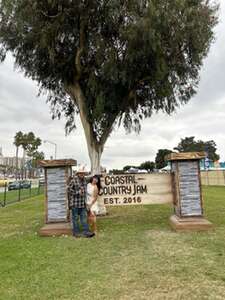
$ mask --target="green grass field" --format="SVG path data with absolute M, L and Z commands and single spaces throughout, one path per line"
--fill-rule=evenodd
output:
M 0 299 L 4 300 L 57 299 L 117 299 L 125 300 L 138 299 L 225 299 L 225 187 L 208 187 L 203 189 L 205 202 L 205 213 L 207 217 L 215 226 L 214 231 L 198 233 L 176 233 L 171 230 L 168 223 L 169 217 L 172 213 L 172 208 L 167 205 L 110 208 L 108 217 L 98 219 L 99 236 L 93 239 L 74 239 L 70 237 L 41 238 L 36 234 L 43 223 L 43 195 L 0 209 Z

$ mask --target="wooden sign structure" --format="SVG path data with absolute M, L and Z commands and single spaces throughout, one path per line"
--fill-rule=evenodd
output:
M 212 228 L 212 224 L 203 217 L 203 203 L 201 187 L 200 166 L 200 160 L 205 157 L 205 152 L 194 152 L 190 153 L 172 153 L 165 158 L 171 162 L 171 173 L 163 174 L 161 173 L 139 174 L 106 175 L 102 177 L 102 190 L 98 200 L 100 206 L 111 206 L 144 205 L 170 203 L 174 205 L 174 210 L 175 214 L 170 218 L 171 227 L 177 231 L 194 230 L 207 230 Z M 45 196 L 46 199 L 45 204 L 46 225 L 40 230 L 40 234 L 44 236 L 67 234 L 71 234 L 71 227 L 69 221 L 69 217 L 67 187 L 68 178 L 71 174 L 71 167 L 77 164 L 75 160 L 52 160 L 48 161 L 44 160 L 39 163 L 45 170 L 46 189 Z
M 212 228 L 212 224 L 203 217 L 203 200 L 201 187 L 200 164 L 201 159 L 205 158 L 205 152 L 191 152 L 189 153 L 173 153 L 166 156 L 166 160 L 171 161 L 171 168 L 173 180 L 174 200 L 174 210 L 175 214 L 170 219 L 171 226 L 177 231 L 192 230 L 207 230 Z
M 48 236 L 66 234 L 70 234 L 71 230 L 68 205 L 67 184 L 69 176 L 73 175 L 72 174 L 72 166 L 75 166 L 77 164 L 76 160 L 68 159 L 63 160 L 45 160 L 39 161 L 39 165 L 44 168 L 45 174 L 45 226 L 39 231 L 40 235 L 44 236 Z

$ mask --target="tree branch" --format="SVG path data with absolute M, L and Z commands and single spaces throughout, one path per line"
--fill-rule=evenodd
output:
M 65 86 L 65 89 L 70 96 L 78 107 L 79 108 L 79 112 L 82 125 L 83 125 L 84 131 L 88 146 L 88 150 L 90 151 L 90 145 L 96 145 L 96 141 L 94 137 L 94 134 L 93 129 L 88 119 L 88 113 L 87 108 L 85 102 L 85 97 L 82 91 L 78 82 L 73 83 L 75 84 L 69 86 Z
M 106 142 L 106 141 L 113 129 L 113 125 L 117 117 L 117 115 L 114 115 L 111 120 L 110 120 L 108 125 L 103 132 L 103 133 L 100 139 L 99 144 L 103 145 L 104 147 L 104 145 Z
M 85 29 L 83 21 L 81 21 L 80 24 L 80 31 L 79 44 L 80 44 L 75 57 L 75 66 L 77 71 L 77 75 L 75 79 L 78 81 L 80 79 L 82 72 L 81 60 L 81 56 L 84 50 L 85 39 L 85 35 L 84 30 Z

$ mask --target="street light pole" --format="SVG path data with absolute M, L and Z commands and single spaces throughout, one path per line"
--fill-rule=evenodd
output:
M 55 146 L 55 160 L 57 156 L 57 144 L 53 142 L 48 140 L 44 140 L 44 143 L 49 143 Z

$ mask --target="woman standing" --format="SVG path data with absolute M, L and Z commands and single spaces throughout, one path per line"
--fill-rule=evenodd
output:
M 100 181 L 100 179 L 97 175 L 93 176 L 87 186 L 87 204 L 88 216 L 88 220 L 90 227 L 92 227 L 93 232 L 95 233 L 97 232 L 96 215 L 98 214 L 99 210 L 97 199 L 101 188 Z

